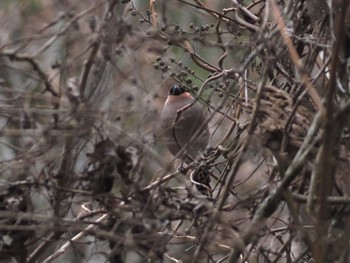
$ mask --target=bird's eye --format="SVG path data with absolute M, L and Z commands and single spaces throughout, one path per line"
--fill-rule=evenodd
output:
M 177 84 L 174 84 L 171 88 L 169 92 L 170 95 L 174 95 L 176 96 L 181 94 L 185 91 L 184 88 Z

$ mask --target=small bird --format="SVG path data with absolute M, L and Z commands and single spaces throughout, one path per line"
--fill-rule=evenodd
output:
M 184 87 L 177 83 L 176 83 L 171 86 L 168 97 L 165 103 L 160 116 L 160 125 L 161 135 L 165 141 L 165 143 L 172 155 L 181 158 L 187 157 L 183 160 L 187 162 L 193 160 L 198 154 L 200 152 L 205 150 L 208 144 L 209 136 L 209 132 L 208 125 L 204 109 L 192 96 Z M 177 156 L 181 149 L 183 153 Z
M 199 104 L 185 88 L 176 82 L 170 88 L 168 97 L 164 105 L 160 118 L 160 128 L 162 135 L 169 150 L 176 158 L 181 158 L 186 162 L 192 162 L 198 153 L 206 150 L 209 139 L 209 130 L 205 112 L 203 107 Z M 211 196 L 210 176 L 208 168 L 204 165 L 196 169 L 192 172 L 191 181 L 196 184 L 196 188 L 204 195 Z

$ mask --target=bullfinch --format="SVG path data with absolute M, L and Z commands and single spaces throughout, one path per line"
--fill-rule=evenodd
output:
M 177 83 L 174 83 L 171 87 L 160 116 L 160 125 L 161 135 L 170 152 L 175 156 L 179 158 L 183 158 L 186 162 L 191 161 L 201 152 L 205 150 L 208 144 L 209 136 L 209 131 L 206 116 L 204 109 L 192 96 L 184 87 Z M 181 154 L 177 154 L 181 151 Z

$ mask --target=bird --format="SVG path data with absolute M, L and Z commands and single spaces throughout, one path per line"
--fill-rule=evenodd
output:
M 160 126 L 161 136 L 164 140 L 167 147 L 170 152 L 174 157 L 181 158 L 186 162 L 193 161 L 199 152 L 205 151 L 209 140 L 209 129 L 205 111 L 201 104 L 187 91 L 185 87 L 178 83 L 174 83 L 171 87 L 167 98 L 160 115 Z
M 160 127 L 161 135 L 163 138 L 168 149 L 174 157 L 179 158 L 186 163 L 193 161 L 199 153 L 205 151 L 208 145 L 209 137 L 209 129 L 205 111 L 201 104 L 187 91 L 185 87 L 178 83 L 174 83 L 171 87 L 167 98 L 164 104 L 160 117 Z M 205 164 L 201 165 L 191 173 L 191 181 L 195 184 L 197 189 L 203 194 L 207 196 L 211 196 L 210 176 L 209 171 Z

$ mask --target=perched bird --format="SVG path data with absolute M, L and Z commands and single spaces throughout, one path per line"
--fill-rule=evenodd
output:
M 177 83 L 176 83 L 171 86 L 168 97 L 164 105 L 160 118 L 160 126 L 161 134 L 170 152 L 175 156 L 182 159 L 186 162 L 190 162 L 201 152 L 205 150 L 208 144 L 209 136 L 209 130 L 205 112 L 203 108 L 191 95 L 184 87 Z M 191 172 L 191 181 L 195 184 L 197 189 L 204 195 L 211 196 L 210 177 L 208 168 L 205 166 L 200 166 Z
M 183 160 L 187 162 L 195 158 L 198 154 L 200 152 L 205 150 L 208 144 L 209 136 L 209 130 L 204 109 L 192 96 L 184 87 L 177 83 L 176 83 L 171 86 L 168 97 L 164 105 L 160 118 L 160 125 L 161 135 L 164 140 L 169 150 L 173 155 L 182 158 L 187 157 Z M 182 149 L 182 153 L 178 156 L 177 155 Z

